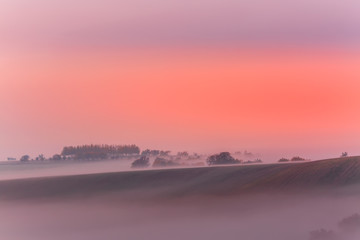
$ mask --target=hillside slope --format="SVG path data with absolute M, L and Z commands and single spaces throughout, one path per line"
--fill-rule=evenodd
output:
M 68 176 L 35 178 L 0 181 L 0 199 L 16 200 L 27 199 L 55 198 L 100 196 L 104 194 L 115 194 L 120 197 L 130 199 L 147 199 L 163 197 L 177 197 L 211 195 L 221 196 L 228 195 L 234 195 L 251 192 L 263 192 L 276 191 L 280 192 L 295 191 L 306 191 L 326 189 L 336 189 L 360 185 L 360 157 L 349 157 L 347 158 L 331 159 L 311 162 L 282 164 L 273 164 L 230 166 L 224 166 L 182 169 L 171 169 L 95 174 Z
M 349 157 L 345 158 L 340 158 L 323 160 L 311 162 L 306 162 L 299 164 L 288 165 L 288 168 L 284 169 L 273 175 L 269 175 L 265 178 L 261 178 L 251 183 L 249 187 L 260 187 L 281 189 L 308 188 L 328 187 L 335 188 L 333 187 L 349 186 L 360 183 L 360 157 Z

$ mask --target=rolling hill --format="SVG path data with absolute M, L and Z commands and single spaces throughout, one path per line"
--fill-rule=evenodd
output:
M 93 174 L 53 177 L 32 178 L 0 181 L 0 200 L 47 199 L 100 196 L 108 194 L 114 194 L 120 198 L 132 200 L 140 199 L 147 200 L 154 198 L 175 198 L 191 196 L 204 196 L 208 195 L 219 196 L 236 195 L 250 193 L 291 192 L 338 190 L 354 187 L 360 191 L 360 157 L 347 157 L 309 162 L 278 164 L 245 165 L 235 166 L 220 166 L 196 168 L 151 170 L 126 172 Z

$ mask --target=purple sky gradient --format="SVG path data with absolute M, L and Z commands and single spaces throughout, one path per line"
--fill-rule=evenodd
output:
M 111 47 L 182 45 L 232 45 L 236 46 L 245 44 L 276 45 L 340 45 L 345 46 L 357 44 L 360 39 L 360 2 L 355 0 L 288 1 L 284 0 L 267 1 L 261 0 L 195 1 L 147 1 L 143 0 L 125 1 L 115 1 L 111 0 L 99 1 L 65 1 L 55 0 L 51 1 L 39 0 L 26 1 L 22 0 L 3 0 L 0 4 L 0 32 L 2 36 L 0 47 L 13 46 L 41 47 L 68 46 Z

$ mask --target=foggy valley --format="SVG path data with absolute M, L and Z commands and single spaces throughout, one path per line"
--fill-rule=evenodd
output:
M 108 170 L 121 167 L 113 162 L 68 163 L 61 166 L 48 167 L 48 177 L 36 177 L 28 178 L 31 174 L 21 176 L 23 170 L 16 171 L 16 175 L 0 181 L 0 203 L 1 220 L 0 227 L 1 237 L 8 240 L 83 239 L 124 239 L 128 240 L 153 239 L 228 239 L 261 240 L 266 239 L 289 240 L 357 240 L 360 236 L 360 206 L 360 157 L 347 157 L 343 158 L 311 162 L 276 164 L 240 165 L 185 168 L 134 170 L 129 168 L 125 171 L 105 172 Z M 126 160 L 122 166 L 129 165 L 132 161 Z M 80 167 L 77 171 L 67 172 L 66 171 Z M 96 169 L 101 170 L 96 173 L 90 173 Z M 32 165 L 36 169 L 36 163 L 28 163 Z M 104 169 L 98 168 L 103 163 Z

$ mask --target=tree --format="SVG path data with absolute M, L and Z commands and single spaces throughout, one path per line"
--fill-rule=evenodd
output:
M 290 160 L 293 162 L 300 161 L 305 161 L 305 159 L 298 156 L 294 157 Z
M 161 151 L 159 150 L 153 150 L 147 149 L 143 151 L 142 150 L 141 155 L 145 155 L 156 156 L 160 155 Z
M 134 144 L 130 145 L 96 145 L 90 144 L 92 145 L 72 146 L 67 146 L 63 148 L 61 155 L 66 156 L 73 156 L 76 158 L 80 159 L 84 157 L 89 158 L 102 158 L 102 156 L 106 155 L 126 155 L 139 154 L 140 152 L 140 148 Z
M 241 161 L 234 158 L 233 158 L 229 152 L 222 152 L 219 154 L 215 154 L 208 157 L 206 161 L 209 166 L 213 165 L 226 164 L 236 164 L 241 163 Z
M 286 158 L 282 158 L 277 161 L 279 162 L 289 162 L 290 160 Z
M 131 165 L 132 168 L 144 168 L 149 166 L 150 165 L 149 160 L 149 158 L 145 156 L 141 156 L 140 158 L 134 161 Z
M 171 152 L 172 151 L 166 150 L 168 151 L 160 151 L 160 154 L 158 155 L 163 156 L 169 156 Z
M 41 153 L 38 157 L 37 156 L 35 160 L 38 161 L 44 161 L 45 159 L 44 155 L 42 154 Z
M 55 154 L 54 156 L 53 154 L 52 160 L 58 161 L 63 159 L 62 158 L 61 155 L 57 154 Z
M 249 153 L 246 149 L 243 154 L 244 156 L 244 157 L 248 158 L 252 158 L 254 155 L 254 154 L 250 152 Z
M 177 155 L 178 157 L 183 158 L 184 157 L 185 158 L 189 156 L 189 153 L 186 151 L 182 151 L 184 152 L 178 152 Z
M 191 160 L 196 160 L 201 158 L 201 156 L 199 154 L 195 153 L 191 155 L 189 155 L 188 159 Z
M 177 166 L 180 164 L 171 160 L 168 160 L 164 158 L 159 158 L 159 157 L 155 159 L 152 166 L 155 167 L 162 167 L 173 166 Z
M 21 157 L 20 160 L 22 162 L 28 162 L 30 159 L 29 155 L 25 155 Z
M 341 157 L 347 157 L 348 155 L 348 153 L 346 152 L 342 152 Z

